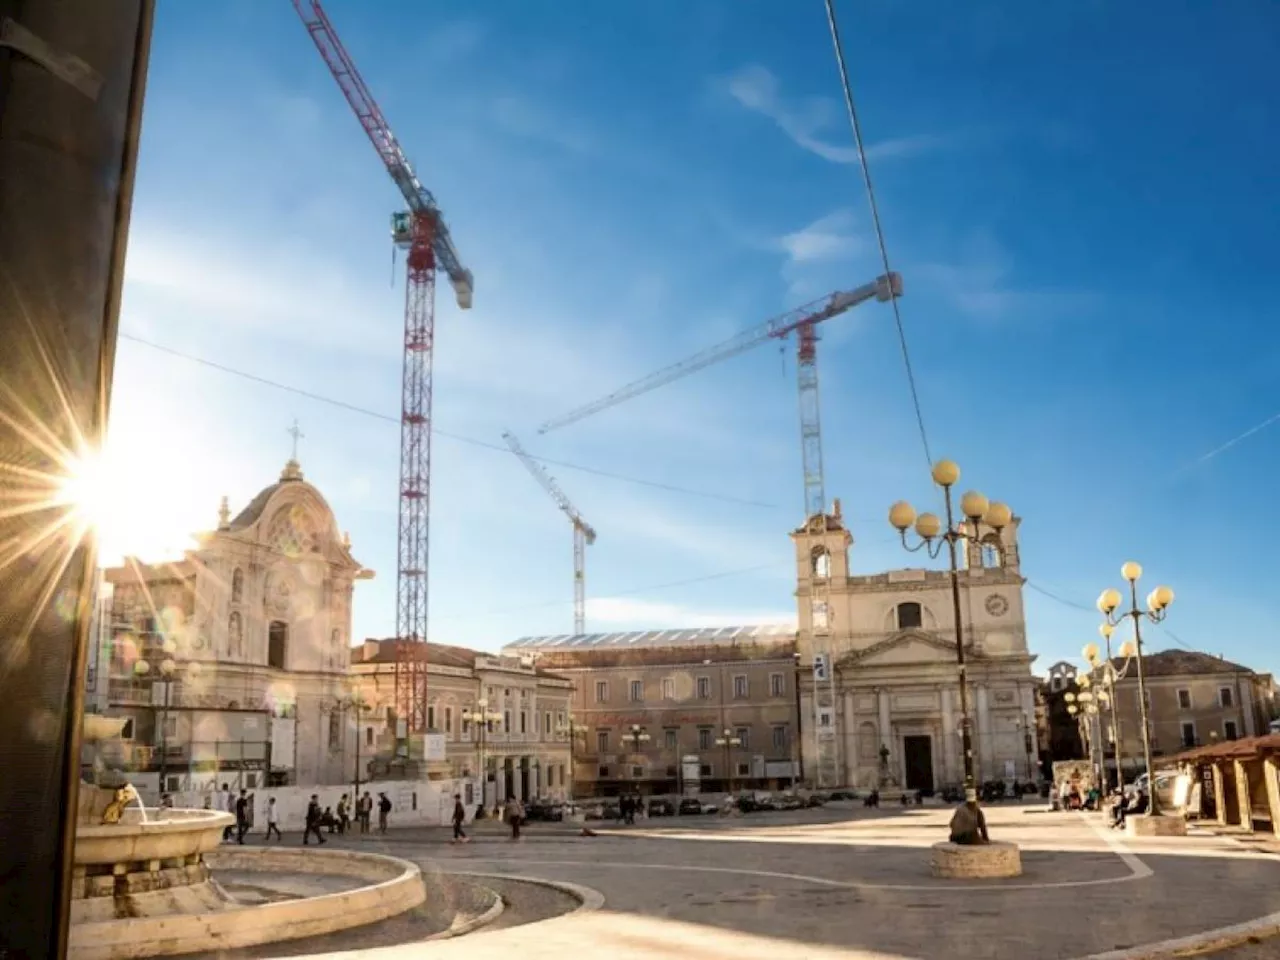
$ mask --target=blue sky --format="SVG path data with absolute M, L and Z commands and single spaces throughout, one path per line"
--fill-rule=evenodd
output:
M 969 483 L 1013 505 L 1022 520 L 1024 570 L 1033 584 L 1087 608 L 1130 557 L 1179 593 L 1168 625 L 1185 643 L 1266 669 L 1280 669 L 1267 601 L 1277 548 L 1255 529 L 1277 464 L 1278 423 L 1205 460 L 1199 459 L 1278 412 L 1275 252 L 1280 246 L 1274 161 L 1280 146 L 1274 94 L 1280 15 L 1266 4 L 941 3 L 844 0 L 841 21 L 892 261 L 907 285 L 902 308 L 933 452 L 958 459 Z M 333 0 L 325 6 L 423 179 L 437 195 L 476 283 L 475 309 L 461 314 L 442 288 L 437 307 L 436 427 L 495 444 L 510 427 L 535 454 L 749 502 L 686 495 L 555 466 L 550 470 L 600 534 L 587 556 L 591 630 L 770 621 L 794 615 L 789 532 L 803 512 L 793 352 L 771 345 L 542 438 L 537 423 L 797 304 L 881 272 L 820 2 L 358 2 Z M 126 333 L 395 416 L 404 271 L 393 269 L 386 224 L 399 199 L 288 2 L 159 5 L 121 326 Z M 131 473 L 128 516 L 145 549 L 214 522 L 221 493 L 237 508 L 280 471 L 295 416 L 304 430 L 300 459 L 377 577 L 356 594 L 356 636 L 393 632 L 398 434 L 395 425 L 259 386 L 125 340 L 119 347 L 111 444 Z M 493 648 L 519 636 L 571 629 L 571 541 L 569 525 L 511 455 L 438 436 L 434 448 L 430 614 L 433 639 Z M 931 498 L 890 311 L 874 303 L 827 324 L 819 355 L 828 496 L 844 499 L 858 573 L 909 565 L 883 517 L 892 500 Z M 1096 616 L 1028 590 L 1028 631 L 1042 669 L 1096 638 Z

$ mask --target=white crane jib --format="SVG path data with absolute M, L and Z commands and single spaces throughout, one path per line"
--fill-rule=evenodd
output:
M 546 422 L 538 430 L 543 433 L 562 427 L 688 375 L 720 361 L 743 353 L 768 340 L 785 338 L 794 331 L 797 337 L 798 377 L 806 517 L 826 511 L 822 462 L 816 357 L 817 325 L 870 300 L 887 302 L 903 294 L 902 277 L 892 272 L 851 290 L 838 291 L 773 318 L 758 326 L 744 331 L 725 341 L 631 383 L 602 398 Z
M 542 466 L 525 451 L 513 433 L 506 431 L 502 436 L 507 445 L 570 520 L 574 530 L 574 634 L 581 636 L 585 631 L 585 547 L 595 542 L 596 532 L 582 516 L 551 476 L 544 470 Z

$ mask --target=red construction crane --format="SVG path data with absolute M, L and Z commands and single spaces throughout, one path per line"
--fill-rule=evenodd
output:
M 408 251 L 404 327 L 396 617 L 395 709 L 397 719 L 406 721 L 408 734 L 426 731 L 427 667 L 424 644 L 427 638 L 430 463 L 435 276 L 438 268 L 448 276 L 461 309 L 471 308 L 474 278 L 462 265 L 434 196 L 419 180 L 395 136 L 318 0 L 292 0 L 292 4 L 409 208 L 392 216 L 392 242 Z
M 886 302 L 902 294 L 902 279 L 897 273 L 889 273 L 851 291 L 838 291 L 821 299 L 794 309 L 628 385 L 598 400 L 548 421 L 538 429 L 540 434 L 572 423 L 721 361 L 745 352 L 768 340 L 785 338 L 794 331 L 797 338 L 798 378 L 806 518 L 826 511 L 818 395 L 818 378 L 816 362 L 817 325 L 872 299 Z
M 582 636 L 585 631 L 585 547 L 595 543 L 596 532 L 584 519 L 547 471 L 525 451 L 516 436 L 509 431 L 502 434 L 507 445 L 571 521 L 574 537 L 574 636 Z

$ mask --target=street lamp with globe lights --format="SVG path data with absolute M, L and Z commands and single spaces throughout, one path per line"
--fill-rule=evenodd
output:
M 1098 672 L 1106 687 L 1099 692 L 1099 700 L 1110 710 L 1111 718 L 1110 738 L 1112 743 L 1116 761 L 1117 787 L 1123 793 L 1124 785 L 1121 723 L 1117 707 L 1116 682 L 1126 677 L 1136 652 L 1136 647 L 1132 641 L 1123 641 L 1117 653 L 1126 661 L 1117 669 L 1113 661 L 1111 639 L 1115 628 L 1112 623 L 1104 622 L 1099 629 L 1105 643 L 1106 661 L 1100 661 L 1102 652 L 1096 643 L 1085 644 L 1082 653 L 1092 672 Z
M 946 545 L 949 559 L 958 672 L 965 796 L 966 802 L 977 803 L 977 788 L 973 751 L 972 721 L 969 713 L 963 623 L 961 609 L 957 547 L 962 540 L 969 539 L 979 542 L 979 525 L 984 524 L 998 533 L 1012 521 L 1012 510 L 1003 503 L 989 501 L 985 495 L 971 489 L 960 497 L 960 509 L 966 521 L 957 525 L 954 515 L 952 489 L 960 479 L 960 469 L 954 461 L 942 460 L 933 465 L 932 480 L 943 489 L 946 516 L 945 523 L 934 513 L 917 513 L 910 503 L 900 500 L 889 509 L 889 523 L 899 531 L 904 547 L 910 551 L 924 550 L 935 559 Z M 913 545 L 908 542 L 907 530 L 913 527 L 919 541 Z
M 503 714 L 488 710 L 489 702 L 487 698 L 482 697 L 477 700 L 475 709 L 464 710 L 460 715 L 463 721 L 477 725 L 479 732 L 477 747 L 479 774 L 481 787 L 480 794 L 480 806 L 482 810 L 487 809 L 487 790 L 488 774 L 485 755 L 487 736 L 491 724 L 503 720 Z
M 1136 669 L 1144 762 L 1149 782 L 1149 816 L 1159 816 L 1159 808 L 1152 762 L 1151 742 L 1142 648 L 1141 622 L 1144 618 L 1156 624 L 1165 619 L 1168 608 L 1174 600 L 1174 591 L 1166 586 L 1158 586 L 1146 596 L 1147 609 L 1143 610 L 1138 603 L 1137 582 L 1142 575 L 1142 567 L 1134 561 L 1128 561 L 1121 567 L 1121 575 L 1129 584 L 1130 610 L 1120 611 L 1123 600 L 1121 592 L 1114 588 L 1107 588 L 1098 596 L 1097 607 L 1104 617 L 1104 625 L 1114 628 L 1126 617 L 1132 619 L 1134 631 L 1133 654 L 1136 661 Z
M 652 739 L 643 726 L 634 723 L 630 725 L 630 733 L 626 735 L 625 739 L 631 742 L 632 748 L 632 752 L 638 759 L 643 760 L 641 753 L 641 745 L 647 743 Z
M 726 768 L 726 772 L 728 779 L 728 793 L 733 794 L 735 783 L 735 776 L 733 768 L 732 753 L 733 747 L 741 745 L 741 739 L 733 733 L 731 729 L 725 728 L 720 736 L 715 741 L 715 745 L 724 748 Z

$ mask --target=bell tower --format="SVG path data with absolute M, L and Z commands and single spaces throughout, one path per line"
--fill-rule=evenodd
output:
M 806 745 L 816 759 L 814 782 L 819 788 L 835 785 L 841 781 L 839 751 L 839 698 L 834 668 L 836 647 L 832 634 L 842 629 L 847 632 L 850 624 L 840 624 L 831 597 L 844 594 L 848 576 L 848 551 L 853 539 L 843 523 L 840 501 L 835 499 L 832 514 L 813 514 L 800 529 L 792 531 L 797 567 L 797 588 L 798 626 L 797 649 L 801 681 L 801 710 L 809 720 L 800 722 L 812 732 L 806 738 Z

